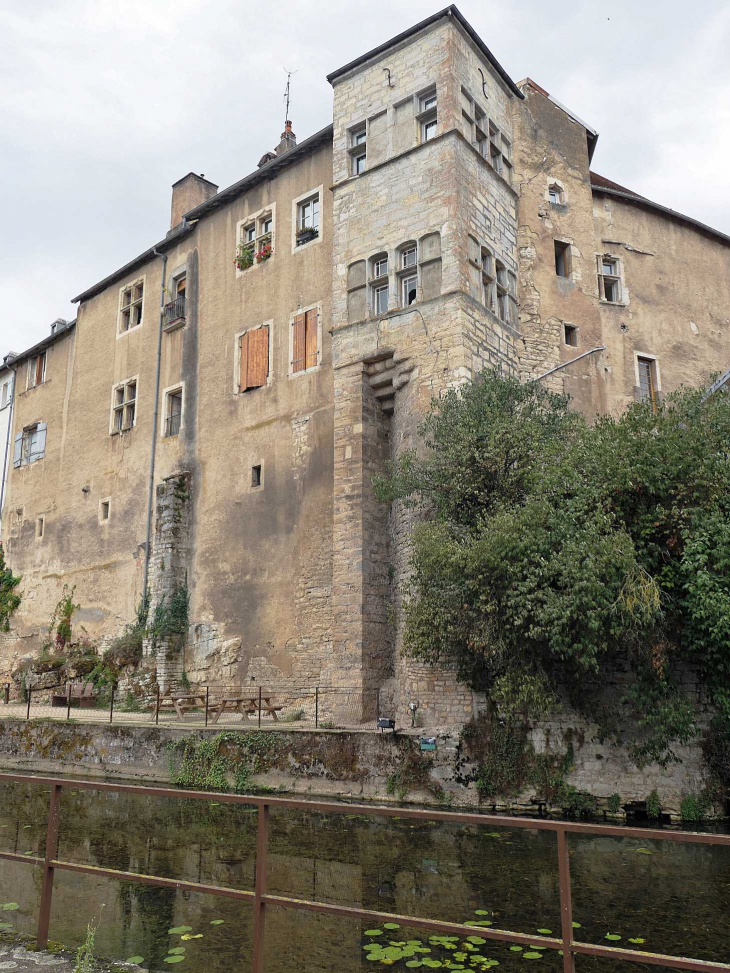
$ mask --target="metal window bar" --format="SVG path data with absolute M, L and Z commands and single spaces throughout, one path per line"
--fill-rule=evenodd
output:
M 267 890 L 267 866 L 270 808 L 283 808 L 330 814 L 356 814 L 371 817 L 389 817 L 486 827 L 553 831 L 556 835 L 561 921 L 561 938 L 479 927 L 479 935 L 485 939 L 524 945 L 537 944 L 547 949 L 563 950 L 563 973 L 575 973 L 574 955 L 585 955 L 708 973 L 730 973 L 729 964 L 582 942 L 574 939 L 568 835 L 575 834 L 692 843 L 730 848 L 730 835 L 724 835 L 642 829 L 564 821 L 393 807 L 380 807 L 181 790 L 70 779 L 42 778 L 28 775 L 0 774 L 0 781 L 51 787 L 45 857 L 28 856 L 11 852 L 0 852 L 0 860 L 43 867 L 43 878 L 37 930 L 37 948 L 46 948 L 48 941 L 55 870 L 77 873 L 254 902 L 252 973 L 264 972 L 265 916 L 269 907 L 282 907 L 361 920 L 374 925 L 385 921 L 459 937 L 474 935 L 475 926 L 269 894 Z M 255 890 L 241 890 L 58 860 L 58 839 L 60 827 L 60 799 L 63 788 L 144 795 L 153 798 L 194 800 L 227 804 L 242 804 L 258 808 Z
M 186 299 L 184 294 L 180 294 L 172 301 L 166 304 L 164 310 L 164 325 L 168 326 L 177 321 L 186 319 Z
M 178 435 L 181 427 L 181 413 L 175 413 L 166 417 L 165 424 L 165 437 L 169 437 Z

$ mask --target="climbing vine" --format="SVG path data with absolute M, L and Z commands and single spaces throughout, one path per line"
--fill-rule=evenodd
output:
M 9 630 L 10 619 L 21 603 L 21 596 L 16 590 L 21 580 L 20 576 L 15 576 L 5 562 L 4 549 L 0 543 L 0 630 L 5 631 Z
M 186 788 L 229 792 L 232 777 L 234 793 L 250 793 L 252 789 L 251 776 L 271 769 L 283 747 L 282 735 L 274 732 L 258 732 L 244 733 L 224 732 L 211 737 L 198 738 L 194 736 L 182 738 L 167 745 L 169 761 L 170 779 L 173 784 Z

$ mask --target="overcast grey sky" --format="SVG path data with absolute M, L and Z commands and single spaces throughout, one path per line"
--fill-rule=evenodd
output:
M 369 0 L 364 4 L 311 0 L 0 0 L 0 180 L 2 199 L 0 352 L 20 351 L 46 335 L 53 319 L 76 315 L 70 299 L 163 237 L 169 225 L 170 184 L 192 169 L 224 187 L 254 169 L 260 156 L 277 143 L 283 124 L 284 65 L 298 72 L 293 79 L 291 118 L 300 141 L 331 121 L 331 90 L 324 75 L 446 5 L 438 0 Z M 642 194 L 730 233 L 730 6 L 727 0 L 610 0 L 575 0 L 569 5 L 534 0 L 461 0 L 458 6 L 515 81 L 529 75 L 600 133 L 594 169 Z

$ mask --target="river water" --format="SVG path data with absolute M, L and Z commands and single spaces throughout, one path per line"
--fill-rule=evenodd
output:
M 467 826 L 273 809 L 271 813 L 268 891 L 276 894 L 450 921 L 487 923 L 529 934 L 548 929 L 560 934 L 555 834 L 533 830 Z M 628 828 L 625 838 L 570 836 L 574 916 L 582 940 L 730 963 L 730 848 L 638 840 Z M 256 809 L 134 795 L 65 790 L 62 797 L 59 857 L 67 860 L 248 890 L 254 889 Z M 155 972 L 175 968 L 188 973 L 251 970 L 252 906 L 227 899 L 59 872 L 54 887 L 50 939 L 72 946 L 82 942 L 88 922 L 97 925 L 97 954 L 110 959 L 143 958 L 142 966 Z M 354 973 L 377 969 L 483 970 L 501 964 L 500 973 L 524 973 L 532 964 L 541 973 L 559 973 L 563 960 L 555 951 L 511 951 L 509 946 L 477 941 L 432 942 L 429 932 L 412 928 L 373 929 L 351 920 L 271 907 L 266 924 L 266 973 Z M 42 855 L 45 847 L 48 788 L 0 782 L 0 849 Z M 40 868 L 0 860 L 0 931 L 34 934 L 40 896 Z M 620 963 L 576 957 L 577 973 L 614 973 Z M 621 963 L 623 969 L 656 970 L 661 968 Z

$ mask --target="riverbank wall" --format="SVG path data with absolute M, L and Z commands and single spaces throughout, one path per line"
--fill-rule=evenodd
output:
M 487 793 L 484 786 L 483 753 L 459 731 L 445 731 L 428 738 L 416 729 L 395 733 L 366 730 L 244 729 L 224 732 L 188 726 L 135 724 L 109 725 L 67 721 L 0 719 L 0 769 L 9 772 L 94 776 L 153 784 L 175 782 L 185 753 L 198 754 L 202 744 L 216 742 L 224 761 L 232 747 L 247 760 L 246 784 L 254 792 L 283 792 L 306 796 L 324 796 L 377 801 L 394 800 L 452 806 L 480 806 L 487 810 L 527 813 L 564 813 L 566 794 L 594 798 L 594 812 L 618 819 L 634 815 L 640 818 L 654 800 L 663 818 L 679 819 L 685 798 L 702 793 L 705 783 L 699 748 L 686 748 L 681 761 L 664 768 L 654 765 L 640 769 L 616 748 L 608 748 L 582 737 L 569 736 L 561 742 L 553 767 L 561 766 L 559 788 L 533 780 L 508 793 Z M 538 735 L 532 745 L 547 760 L 557 740 Z M 234 786 L 233 763 L 227 779 Z

